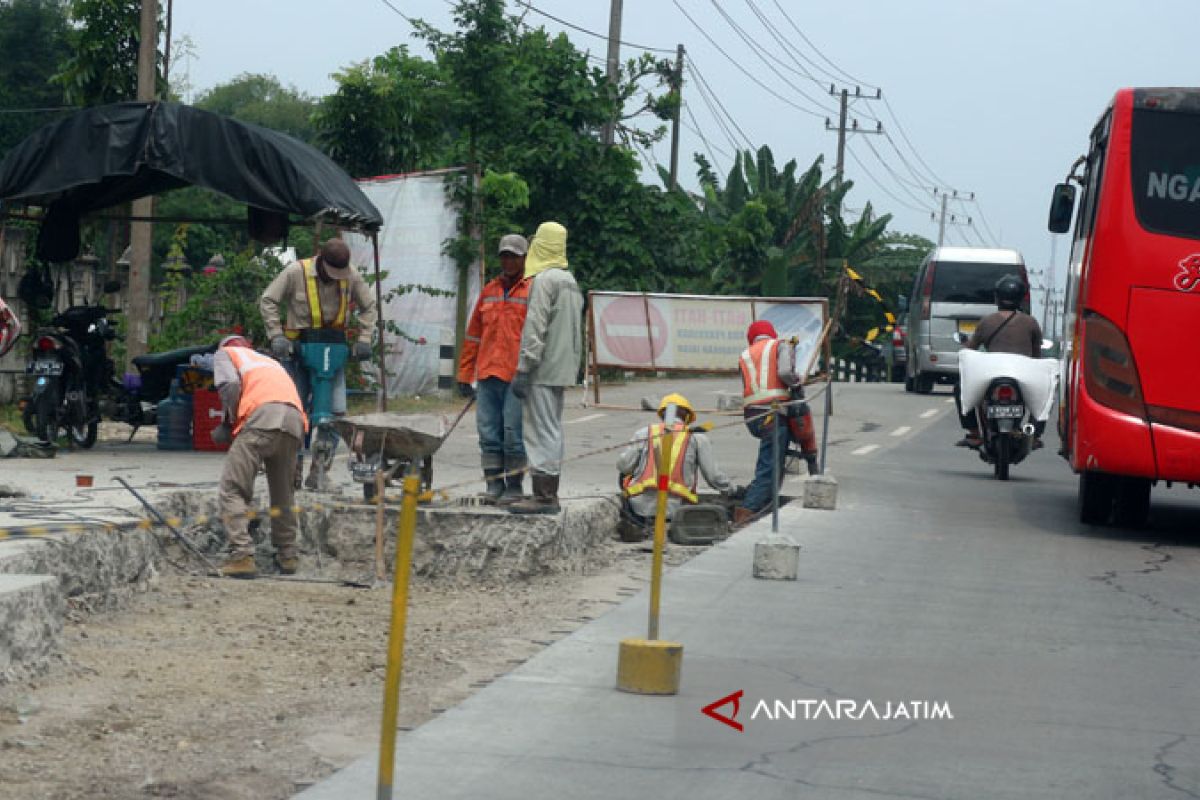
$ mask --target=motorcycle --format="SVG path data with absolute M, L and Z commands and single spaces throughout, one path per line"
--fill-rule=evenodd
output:
M 962 350 L 959 354 L 962 408 L 974 408 L 983 444 L 978 449 L 981 460 L 992 465 L 997 480 L 1008 480 L 1011 466 L 1022 462 L 1037 447 L 1054 401 L 1059 372 L 1058 361 L 1050 359 L 1035 359 L 1019 355 Z
M 107 345 L 118 338 L 116 327 L 109 317 L 120 311 L 90 304 L 70 307 L 52 319 L 50 327 L 38 329 L 33 336 L 26 372 L 35 378 L 32 393 L 24 405 L 23 422 L 28 432 L 47 442 L 54 442 L 64 430 L 74 446 L 87 449 L 95 445 L 100 419 L 105 418 L 133 425 L 132 437 L 141 426 L 156 423 L 156 404 L 167 397 L 178 365 L 188 363 L 193 355 L 215 352 L 215 346 L 201 346 L 136 357 L 133 362 L 138 374 L 117 381 L 115 364 L 108 354 Z M 103 287 L 106 294 L 120 290 L 120 285 L 110 282 Z

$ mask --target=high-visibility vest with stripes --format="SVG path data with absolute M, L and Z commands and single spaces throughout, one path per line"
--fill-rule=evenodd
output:
M 769 405 L 775 401 L 786 402 L 790 399 L 789 390 L 780 377 L 778 367 L 778 349 L 781 340 L 764 338 L 757 341 L 741 353 L 739 363 L 743 381 L 744 406 L 757 405 Z
M 305 282 L 306 296 L 308 303 L 311 329 L 330 328 L 340 330 L 345 329 L 349 306 L 349 280 L 343 279 L 337 281 L 339 292 L 338 310 L 333 320 L 326 322 L 319 291 L 319 277 L 314 258 L 299 261 Z M 290 328 L 285 331 L 285 335 L 293 339 L 298 338 L 300 329 Z
M 260 406 L 270 403 L 286 403 L 300 411 L 307 431 L 308 421 L 293 380 L 284 368 L 274 359 L 244 347 L 227 347 L 223 349 L 229 356 L 240 377 L 241 391 L 234 429 L 235 436 L 240 432 L 245 423 Z
M 691 435 L 683 424 L 676 423 L 671 429 L 676 434 L 667 471 L 667 489 L 670 494 L 676 496 L 689 503 L 698 503 L 698 497 L 695 491 L 696 485 L 696 475 L 690 485 L 685 482 L 683 471 L 686 460 L 687 449 L 691 442 Z M 659 489 L 658 460 L 656 456 L 659 444 L 666 441 L 662 436 L 666 427 L 660 423 L 649 426 L 647 444 L 647 452 L 643 469 L 639 475 L 627 477 L 623 482 L 623 488 L 627 496 L 636 496 L 650 489 Z

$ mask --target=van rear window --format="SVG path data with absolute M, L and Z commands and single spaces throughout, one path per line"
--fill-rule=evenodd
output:
M 964 262 L 936 262 L 931 302 L 953 303 L 994 304 L 994 286 L 1003 276 L 1011 274 L 1024 278 L 1022 267 L 1017 265 Z
M 1131 164 L 1135 211 L 1141 227 L 1152 232 L 1200 239 L 1200 114 L 1139 108 L 1134 110 L 1131 145 Z

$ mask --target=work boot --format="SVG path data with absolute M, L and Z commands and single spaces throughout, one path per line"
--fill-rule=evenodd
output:
M 494 503 L 500 500 L 505 491 L 505 483 L 502 468 L 488 468 L 484 470 L 486 485 L 485 497 Z
M 733 523 L 738 526 L 746 524 L 754 520 L 757 516 L 757 512 L 751 510 L 743 506 L 739 506 L 734 509 Z
M 803 454 L 803 457 L 806 462 L 808 475 L 816 475 L 820 474 L 820 468 L 818 454 L 809 452 Z
M 257 568 L 255 560 L 252 555 L 244 555 L 246 556 L 235 557 L 231 556 L 222 566 L 222 572 L 223 576 L 232 578 L 247 579 L 255 578 L 257 575 Z
M 527 467 L 527 461 L 523 459 L 513 458 L 506 460 L 505 467 L 508 474 L 505 479 L 504 493 L 496 503 L 501 506 L 507 506 L 520 501 L 524 499 L 523 484 L 524 471 Z
M 283 556 L 276 553 L 275 562 L 280 574 L 287 575 L 293 575 L 297 573 L 299 562 L 298 558 L 294 555 Z
M 557 494 L 560 476 L 534 473 L 532 477 L 533 496 L 507 506 L 508 511 L 518 514 L 557 514 L 560 510 Z

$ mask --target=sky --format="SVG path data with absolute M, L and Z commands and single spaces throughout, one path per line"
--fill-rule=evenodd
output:
M 685 74 L 680 173 L 684 187 L 696 187 L 693 153 L 706 151 L 725 175 L 734 148 L 769 144 L 779 165 L 794 157 L 802 169 L 823 153 L 828 172 L 834 169 L 837 135 L 825 128 L 827 116 L 836 127 L 837 100 L 829 95 L 829 82 L 873 97 L 878 88 L 886 101 L 861 99 L 851 103 L 850 117 L 871 130 L 882 120 L 884 135 L 850 134 L 844 175 L 855 182 L 846 204 L 894 214 L 892 229 L 937 240 L 940 199 L 933 189 L 959 192 L 947 205 L 955 220 L 946 229 L 946 244 L 998 245 L 1020 249 L 1032 271 L 1047 269 L 1053 246 L 1045 225 L 1051 190 L 1086 147 L 1088 133 L 1119 86 L 1197 85 L 1193 0 L 863 0 L 851 6 L 804 0 L 625 0 L 622 21 L 623 59 L 637 55 L 639 46 L 661 49 L 668 58 L 683 43 L 690 66 Z M 335 90 L 334 72 L 401 44 L 423 52 L 404 16 L 421 18 L 444 30 L 451 27 L 449 0 L 287 0 L 173 0 L 173 40 L 189 36 L 196 54 L 175 64 L 197 93 L 247 72 L 269 73 L 313 96 Z M 533 8 L 603 36 L 608 30 L 610 0 L 532 0 Z M 607 43 L 508 0 L 511 13 L 525 12 L 525 22 L 567 34 L 576 45 L 603 60 Z M 1057 287 L 1063 284 L 1069 243 L 1060 238 L 1054 263 Z M 661 164 L 669 163 L 669 144 L 664 140 L 651 155 Z M 723 11 L 745 32 L 749 45 L 719 12 Z M 707 97 L 696 76 L 712 89 Z

